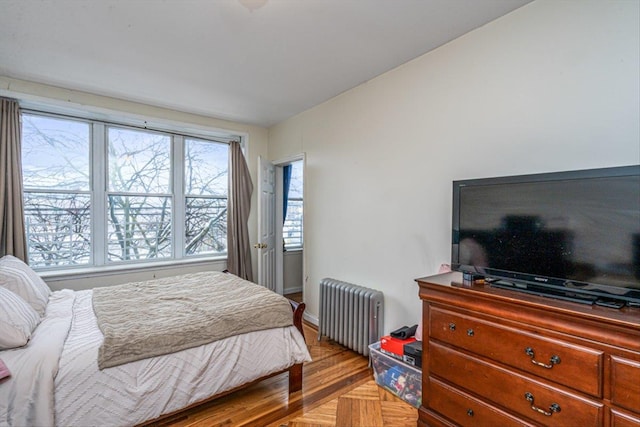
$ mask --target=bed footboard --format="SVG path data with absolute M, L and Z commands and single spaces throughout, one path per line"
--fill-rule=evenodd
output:
M 295 364 L 289 368 L 289 394 L 302 390 L 303 370 L 303 364 Z M 302 322 L 304 313 L 306 306 L 304 302 L 299 303 L 291 300 L 289 300 L 293 311 L 293 322 L 295 327 L 297 328 L 304 338 L 305 336 Z
M 290 299 L 289 301 L 292 307 L 293 313 L 293 321 L 294 325 L 299 331 L 304 338 L 305 336 L 302 322 L 303 320 L 303 316 L 306 306 L 304 302 L 299 303 Z

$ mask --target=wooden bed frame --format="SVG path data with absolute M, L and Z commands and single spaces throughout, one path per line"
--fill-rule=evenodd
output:
M 261 377 L 253 381 L 215 395 L 174 412 L 166 414 L 154 419 L 142 423 L 138 425 L 139 427 L 166 424 L 169 422 L 175 422 L 187 418 L 186 411 L 190 410 L 199 406 L 240 390 L 277 375 L 287 372 L 289 373 L 288 390 L 289 395 L 302 389 L 303 375 L 303 363 L 293 365 L 287 369 Z M 306 307 L 305 303 L 298 303 L 289 299 L 292 308 L 294 325 L 300 332 L 304 339 L 304 333 L 302 321 L 304 312 Z

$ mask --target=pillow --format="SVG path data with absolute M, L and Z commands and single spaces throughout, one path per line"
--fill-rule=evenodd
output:
M 31 336 L 31 334 L 40 321 L 40 317 L 36 311 L 25 301 L 19 296 L 7 289 L 0 287 L 0 350 L 9 349 L 26 345 Z
M 0 259 L 0 287 L 4 287 L 18 295 L 28 303 L 40 316 L 44 315 L 45 310 L 51 290 L 45 282 L 26 264 L 22 260 L 10 255 L 6 255 Z

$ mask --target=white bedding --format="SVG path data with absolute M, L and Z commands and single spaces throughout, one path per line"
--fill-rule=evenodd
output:
M 70 327 L 72 307 L 74 300 L 74 292 L 69 290 L 54 292 L 50 297 L 45 315 L 35 330 L 27 346 L 8 350 L 0 351 L 0 357 L 7 366 L 11 373 L 11 377 L 0 383 L 0 426 L 53 426 L 54 400 L 53 393 L 55 376 L 58 370 L 59 358 Z
M 179 409 L 271 373 L 283 370 L 295 363 L 309 361 L 310 357 L 303 338 L 294 326 L 249 333 L 171 354 L 133 362 L 99 371 L 97 367 L 97 354 L 102 338 L 91 305 L 91 291 L 64 291 L 53 292 L 44 319 L 36 330 L 30 343 L 24 348 L 0 352 L 0 356 L 14 375 L 7 381 L 0 384 L 0 425 L 19 426 L 50 426 L 133 425 Z M 29 371 L 39 371 L 38 381 L 23 381 Z M 48 356 L 43 364 L 43 354 Z

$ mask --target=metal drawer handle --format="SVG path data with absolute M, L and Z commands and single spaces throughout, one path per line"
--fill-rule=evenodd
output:
M 466 413 L 467 413 L 468 416 L 473 417 L 474 415 L 474 411 L 472 409 L 468 409 Z
M 474 330 L 472 329 L 468 329 L 467 331 L 467 335 L 471 337 L 475 336 L 474 335 Z
M 456 326 L 455 323 L 450 323 L 449 326 L 449 330 L 454 331 L 456 330 Z
M 530 402 L 531 406 L 530 404 L 531 409 L 546 416 L 551 416 L 554 414 L 552 413 L 557 413 L 561 411 L 561 409 L 559 405 L 555 403 L 551 404 L 549 408 L 549 412 L 541 408 L 539 408 L 534 405 L 534 397 L 530 392 L 526 392 L 524 396 L 527 401 Z
M 530 347 L 526 347 L 528 348 L 525 348 L 525 354 L 526 354 L 531 357 L 531 362 L 536 365 L 539 366 L 543 367 L 547 369 L 552 369 L 554 365 L 556 365 L 560 363 L 560 357 L 556 355 L 553 355 L 550 359 L 549 364 L 544 364 L 546 363 L 536 361 L 535 358 L 535 354 L 534 350 Z

